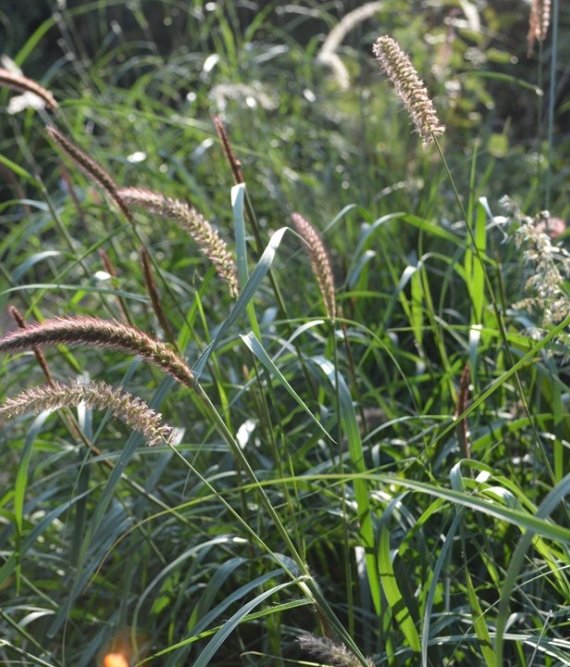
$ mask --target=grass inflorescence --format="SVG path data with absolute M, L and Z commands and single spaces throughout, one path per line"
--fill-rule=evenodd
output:
M 141 400 L 103 382 L 90 382 L 77 381 L 69 385 L 56 382 L 27 389 L 16 396 L 8 398 L 0 407 L 0 424 L 25 413 L 38 414 L 44 411 L 76 406 L 82 403 L 100 410 L 109 410 L 131 428 L 142 433 L 150 446 L 171 442 L 173 435 L 172 429 L 163 423 L 161 416 L 152 410 Z

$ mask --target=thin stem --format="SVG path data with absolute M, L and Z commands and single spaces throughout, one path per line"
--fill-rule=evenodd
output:
M 467 230 L 473 245 L 474 252 L 483 269 L 483 273 L 485 284 L 497 323 L 501 339 L 504 345 L 508 362 L 511 368 L 514 367 L 515 363 L 509 343 L 505 326 L 502 314 L 498 307 L 494 291 L 479 249 L 471 223 L 467 216 L 456 185 L 453 177 L 436 136 L 434 136 L 434 141 L 444 168 L 452 186 L 455 198 L 465 222 Z M 517 389 L 525 414 L 531 425 L 538 445 L 543 455 L 544 463 L 548 470 L 553 483 L 555 479 L 553 470 L 547 457 L 534 419 L 530 412 L 528 404 L 523 389 L 519 374 L 515 371 L 514 376 Z
M 285 527 L 239 445 L 205 392 L 200 385 L 196 383 L 195 390 L 198 396 L 218 431 L 227 443 L 240 465 L 257 489 L 262 503 L 290 554 L 300 571 L 302 577 L 297 579 L 299 586 L 309 598 L 313 600 L 320 612 L 339 636 L 351 649 L 364 667 L 369 667 L 369 664 L 326 600 L 312 576 L 305 562 L 298 551 Z M 305 577 L 308 583 L 304 582 Z

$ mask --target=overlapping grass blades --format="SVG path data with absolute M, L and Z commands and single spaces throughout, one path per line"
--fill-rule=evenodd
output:
M 10 603 L 0 611 L 0 660 L 85 667 L 103 659 L 117 631 L 127 628 L 135 664 L 272 664 L 334 659 L 295 641 L 301 631 L 313 637 L 313 649 L 336 647 L 346 665 L 516 664 L 569 662 L 570 646 L 565 638 L 570 534 L 567 525 L 568 384 L 562 338 L 570 317 L 548 327 L 540 341 L 529 335 L 532 313 L 512 313 L 521 295 L 521 255 L 510 244 L 511 229 L 495 215 L 497 195 L 509 192 L 531 216 L 550 200 L 557 216 L 568 217 L 566 188 L 552 158 L 565 150 L 552 142 L 556 95 L 549 100 L 550 152 L 540 144 L 542 130 L 528 132 L 538 87 L 522 58 L 502 58 L 501 72 L 491 71 L 493 58 L 511 54 L 505 40 L 488 41 L 506 35 L 508 17 L 488 2 L 485 11 L 463 2 L 459 15 L 431 5 L 412 15 L 402 0 L 384 11 L 381 3 L 368 3 L 367 17 L 335 53 L 355 87 L 342 91 L 313 62 L 321 42 L 330 45 L 342 22 L 335 4 L 268 3 L 254 17 L 246 5 L 145 3 L 124 7 L 132 22 L 107 25 L 115 3 L 98 0 L 48 18 L 14 58 L 28 71 L 43 39 L 57 28 L 68 55 L 40 73 L 62 100 L 55 119 L 124 186 L 135 182 L 203 210 L 235 253 L 240 295 L 236 301 L 173 225 L 126 221 L 81 178 L 57 177 L 54 160 L 32 110 L 5 120 L 1 164 L 8 171 L 0 212 L 0 324 L 9 301 L 40 323 L 60 313 L 135 324 L 158 340 L 164 354 L 179 354 L 199 385 L 188 391 L 171 377 L 109 349 L 85 355 L 68 346 L 46 347 L 47 363 L 58 382 L 86 373 L 152 399 L 149 404 L 181 428 L 175 446 L 149 449 L 82 404 L 61 418 L 13 423 L 2 434 L 3 471 L 0 588 Z M 420 152 L 397 102 L 383 93 L 369 48 L 379 22 L 395 32 L 435 97 L 445 125 L 446 180 L 434 150 Z M 328 318 L 319 311 L 321 293 L 295 235 L 285 233 L 291 210 L 300 210 L 325 231 L 337 285 L 328 292 Z M 31 353 L 1 360 L 2 386 L 11 397 L 42 376 Z M 507 124 L 501 114 L 515 97 L 529 107 Z M 223 151 L 214 142 L 210 114 L 227 128 Z M 157 285 L 144 282 L 138 260 L 141 246 Z M 439 134 L 440 122 L 418 128 L 426 144 Z M 545 45 L 556 61 L 558 16 Z M 472 381 L 457 401 L 460 376 L 468 363 Z M 180 47 L 153 43 L 163 29 Z M 457 425 L 464 426 L 470 447 L 461 447 Z M 117 275 L 98 255 L 105 248 Z M 469 69 L 476 55 L 488 59 Z

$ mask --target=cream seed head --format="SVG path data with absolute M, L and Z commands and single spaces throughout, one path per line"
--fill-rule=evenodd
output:
M 531 0 L 529 20 L 529 28 L 527 36 L 527 57 L 531 56 L 534 48 L 535 42 L 538 41 L 542 43 L 546 38 L 550 24 L 551 10 L 551 0 Z
M 151 409 L 145 402 L 123 390 L 111 386 L 103 382 L 88 382 L 77 381 L 68 385 L 57 382 L 27 389 L 16 396 L 8 399 L 0 407 L 0 423 L 23 414 L 39 414 L 44 411 L 76 406 L 83 402 L 90 408 L 101 410 L 109 410 L 119 419 L 136 431 L 142 433 L 149 446 L 172 442 L 173 429 L 164 423 L 160 414 Z
M 382 36 L 377 39 L 373 47 L 373 52 L 379 63 L 382 70 L 392 82 L 398 95 L 406 107 L 421 138 L 424 148 L 444 133 L 445 127 L 440 123 L 433 103 L 424 84 L 417 73 L 409 58 L 402 50 L 397 42 L 389 36 Z
M 333 667 L 360 667 L 362 663 L 345 645 L 333 641 L 325 637 L 318 637 L 309 633 L 303 633 L 296 638 L 301 649 L 305 651 L 315 658 Z M 366 662 L 369 667 L 373 667 L 373 661 L 367 658 Z

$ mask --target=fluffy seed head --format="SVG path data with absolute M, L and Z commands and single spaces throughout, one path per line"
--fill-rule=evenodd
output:
M 83 402 L 92 409 L 109 410 L 118 418 L 134 430 L 141 432 L 150 446 L 172 441 L 173 429 L 164 423 L 160 414 L 154 411 L 142 400 L 124 391 L 101 382 L 89 382 L 77 381 L 69 385 L 57 382 L 47 385 L 30 388 L 13 397 L 6 400 L 0 408 L 0 423 L 25 413 L 38 414 L 46 410 L 55 410 L 65 407 L 73 407 Z
M 29 325 L 26 329 L 14 331 L 0 339 L 0 352 L 15 352 L 39 346 L 50 346 L 62 344 L 112 349 L 138 355 L 156 365 L 182 383 L 190 387 L 195 387 L 194 375 L 183 359 L 163 343 L 149 336 L 140 330 L 113 320 L 107 320 L 91 317 L 81 316 L 48 320 L 42 323 Z
M 292 213 L 291 218 L 294 227 L 298 234 L 303 238 L 306 243 L 312 269 L 320 289 L 328 316 L 334 319 L 337 311 L 336 306 L 334 276 L 330 259 L 329 254 L 320 236 L 316 230 L 307 220 L 297 213 Z
M 541 329 L 556 325 L 566 317 L 570 311 L 570 301 L 566 286 L 570 278 L 570 254 L 564 246 L 554 241 L 560 232 L 556 219 L 551 217 L 548 211 L 539 212 L 533 217 L 523 214 L 514 202 L 507 197 L 503 197 L 501 202 L 518 225 L 513 236 L 514 243 L 528 266 L 528 276 L 523 286 L 527 296 L 511 306 L 514 310 L 525 311 L 536 317 L 537 327 L 530 330 L 531 336 L 541 337 Z M 568 346 L 569 336 L 565 331 L 560 333 L 558 339 Z M 555 228 L 549 227 L 553 219 Z
M 119 189 L 118 193 L 121 198 L 128 206 L 141 207 L 160 217 L 169 218 L 173 220 L 196 241 L 201 251 L 213 264 L 219 276 L 227 283 L 231 296 L 236 297 L 238 293 L 238 282 L 237 271 L 234 259 L 225 242 L 202 215 L 193 207 L 181 200 L 166 196 L 160 193 L 141 188 L 130 187 Z
M 303 633 L 296 638 L 301 648 L 306 651 L 318 660 L 334 667 L 360 667 L 361 663 L 354 654 L 350 652 L 346 646 L 336 643 L 329 639 L 318 637 L 309 633 Z M 366 660 L 369 667 L 373 667 L 374 663 L 370 660 Z
M 388 36 L 382 36 L 377 39 L 373 47 L 373 52 L 379 63 L 381 68 L 392 82 L 398 95 L 406 107 L 421 138 L 424 147 L 433 142 L 436 137 L 441 136 L 446 129 L 439 121 L 436 110 L 425 86 L 407 55 L 403 52 L 398 43 L 392 38 Z

